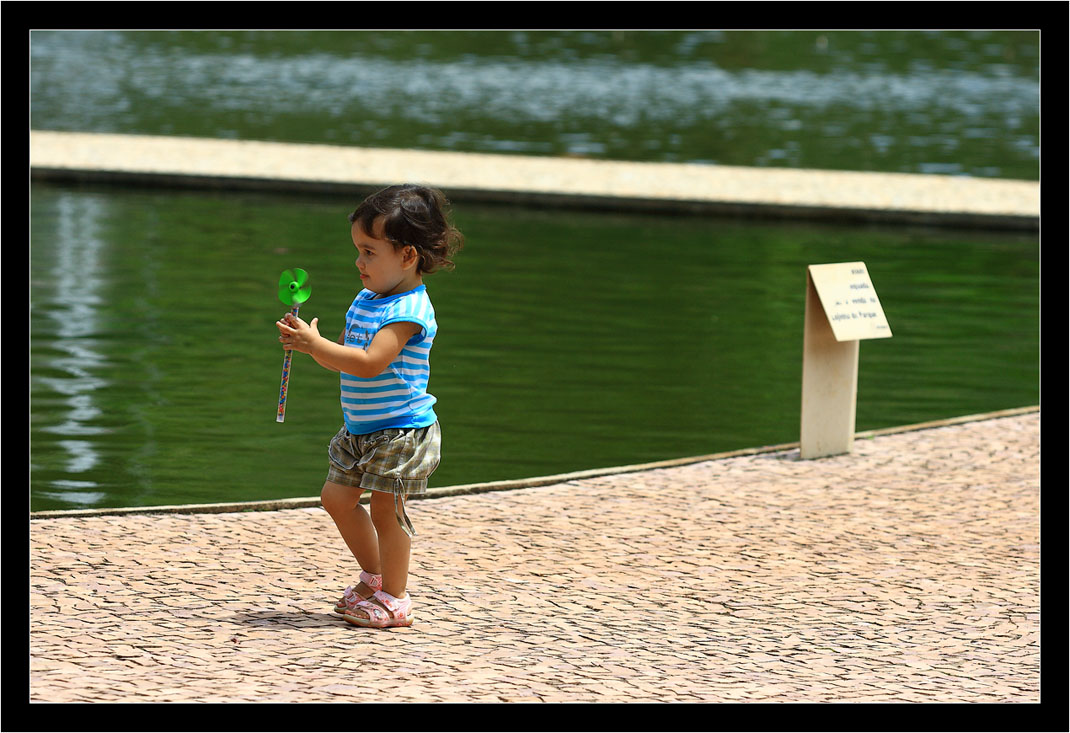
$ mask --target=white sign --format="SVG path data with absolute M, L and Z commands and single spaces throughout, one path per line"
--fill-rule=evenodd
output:
M 891 331 L 864 262 L 809 265 L 809 274 L 822 306 L 837 341 L 845 341 L 892 337 Z

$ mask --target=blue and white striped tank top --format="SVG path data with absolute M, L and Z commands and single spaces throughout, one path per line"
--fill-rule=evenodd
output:
M 423 284 L 413 290 L 383 298 L 366 289 L 357 294 L 347 313 L 344 345 L 366 349 L 377 332 L 385 325 L 395 322 L 415 322 L 422 328 L 405 345 L 397 358 L 378 377 L 362 378 L 342 372 L 340 376 L 341 402 L 346 429 L 352 434 L 364 434 L 389 428 L 420 428 L 435 424 L 437 417 L 433 409 L 436 399 L 426 391 L 430 373 L 429 354 L 437 329 L 434 310 Z

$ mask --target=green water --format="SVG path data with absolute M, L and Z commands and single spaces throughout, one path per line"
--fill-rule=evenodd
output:
M 465 206 L 455 217 L 468 239 L 455 272 L 435 274 L 426 280 L 440 322 L 430 385 L 444 429 L 444 460 L 432 483 L 439 486 L 634 463 L 798 440 L 805 269 L 809 263 L 865 261 L 895 337 L 861 343 L 857 428 L 863 430 L 1034 404 L 1039 401 L 1039 255 L 1036 235 L 750 223 L 698 218 L 583 214 Z M 278 273 L 296 265 L 309 270 L 315 289 L 301 316 L 318 316 L 323 334 L 335 335 L 358 287 L 346 217 L 355 201 L 336 199 L 33 185 L 31 193 L 31 506 L 32 510 L 269 499 L 316 495 L 324 477 L 326 443 L 340 424 L 336 377 L 302 355 L 295 356 L 285 424 L 274 422 L 282 358 L 274 322 L 284 311 L 275 294 Z
M 31 128 L 692 163 L 944 174 L 1037 180 L 1039 157 L 1039 34 L 1034 31 L 803 31 L 616 32 L 34 31 L 30 33 Z M 464 206 L 456 215 L 469 240 L 456 269 L 427 281 L 442 327 L 432 355 L 431 387 L 444 428 L 444 462 L 432 482 L 439 486 L 633 463 L 797 440 L 805 266 L 862 259 L 867 264 L 895 337 L 861 347 L 857 427 L 862 430 L 1038 403 L 1039 246 L 1035 235 L 743 223 L 714 219 L 582 214 Z M 297 356 L 284 425 L 274 421 L 282 357 L 273 323 L 283 310 L 274 293 L 279 271 L 296 265 L 311 271 L 315 292 L 301 314 L 319 317 L 324 334 L 336 333 L 357 287 L 346 218 L 354 200 L 33 185 L 31 192 L 31 509 L 47 509 L 249 500 L 316 495 L 323 479 L 325 444 L 340 422 L 336 376 Z
M 176 135 L 369 146 L 754 166 L 929 173 L 1037 180 L 1039 167 L 1040 34 L 1036 31 L 803 31 L 193 31 L 33 31 L 30 35 L 30 124 L 35 129 Z

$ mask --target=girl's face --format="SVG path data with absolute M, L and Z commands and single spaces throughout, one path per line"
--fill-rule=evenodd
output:
M 418 286 L 422 281 L 416 267 L 418 260 L 415 248 L 408 246 L 397 250 L 392 243 L 380 236 L 374 236 L 364 231 L 358 222 L 354 222 L 351 228 L 352 241 L 358 252 L 358 257 L 355 263 L 360 273 L 360 277 L 363 287 L 382 296 L 389 296 L 408 291 Z M 381 222 L 377 219 L 374 226 L 376 233 L 381 235 Z

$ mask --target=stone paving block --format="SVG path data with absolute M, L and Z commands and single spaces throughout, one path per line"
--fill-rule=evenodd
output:
M 359 630 L 330 612 L 334 599 L 358 574 L 328 516 L 319 508 L 235 513 L 60 517 L 30 521 L 30 700 L 53 702 L 355 702 L 1038 702 L 1039 691 L 1039 416 L 1027 414 L 857 440 L 854 454 L 804 462 L 791 449 L 489 494 L 453 495 L 411 503 L 414 522 L 427 528 L 414 543 L 410 588 L 418 613 L 411 629 Z M 391 670 L 389 679 L 368 683 L 368 665 Z

